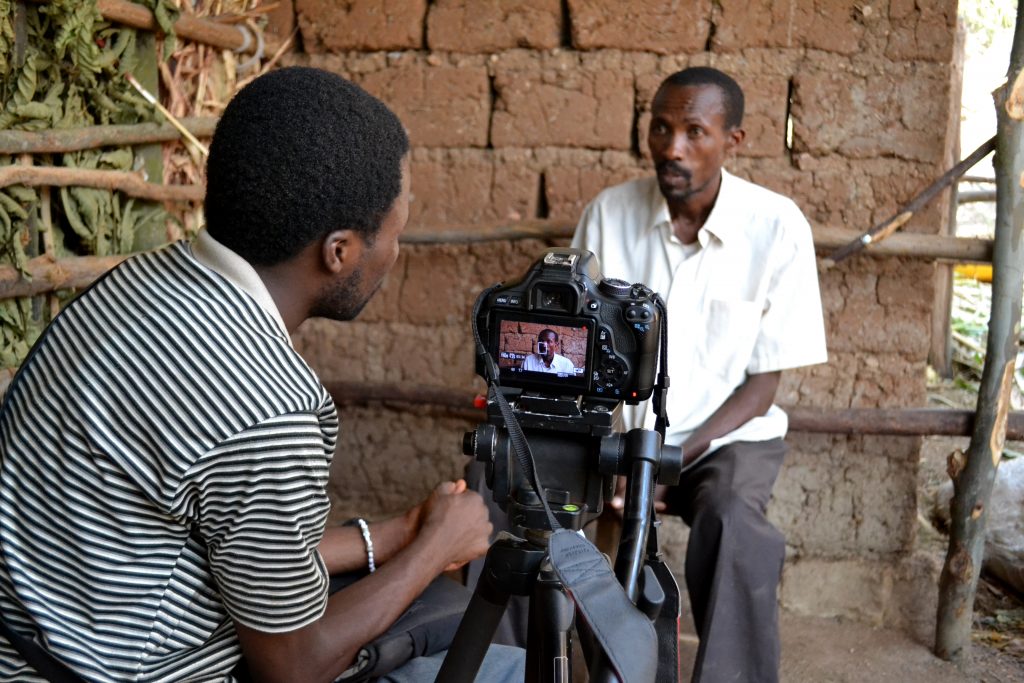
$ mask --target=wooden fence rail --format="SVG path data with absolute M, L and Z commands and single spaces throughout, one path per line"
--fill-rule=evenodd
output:
M 183 15 L 174 23 L 174 32 L 182 38 L 219 48 L 248 53 L 255 53 L 262 47 L 263 53 L 274 54 L 279 50 L 281 45 L 279 41 L 269 36 L 262 38 L 262 45 L 250 35 L 246 37 L 245 32 L 233 25 L 206 18 Z M 151 10 L 128 0 L 97 0 L 97 8 L 102 16 L 109 21 L 120 23 L 130 27 L 159 33 L 160 28 Z M 40 4 L 46 4 L 47 0 L 32 0 Z
M 181 133 L 169 123 L 140 123 L 142 124 L 100 125 L 68 129 L 53 129 L 37 131 L 0 131 L 0 154 L 61 153 L 110 146 L 127 146 L 177 140 L 181 138 Z M 196 137 L 209 138 L 213 136 L 218 117 L 187 117 L 179 120 L 186 129 Z
M 30 166 L 16 164 L 0 167 L 0 188 L 14 185 L 58 187 L 86 187 L 120 191 L 130 196 L 155 201 L 185 201 L 198 202 L 204 200 L 205 188 L 201 185 L 166 185 L 147 182 L 141 174 L 133 172 L 115 171 L 61 167 Z
M 825 409 L 796 406 L 784 407 L 789 417 L 789 428 L 791 432 L 904 436 L 944 435 L 949 436 L 970 436 L 974 423 L 974 412 L 969 410 L 945 409 L 870 409 Z M 406 403 L 444 408 L 471 418 L 480 418 L 484 414 L 474 407 L 475 394 L 467 390 L 425 385 L 413 385 L 401 383 L 325 381 L 325 385 L 338 404 L 355 404 L 375 402 Z M 1011 412 L 1007 421 L 1007 440 L 1024 440 L 1024 412 Z
M 77 257 L 54 261 L 46 257 L 33 258 L 26 266 L 27 278 L 12 266 L 0 266 L 0 299 L 35 295 L 60 289 L 84 287 L 130 254 L 105 257 Z M 513 239 L 569 239 L 576 224 L 567 221 L 536 220 L 522 222 L 481 225 L 461 228 L 423 229 L 414 226 L 402 236 L 401 243 L 413 245 L 460 244 Z M 992 245 L 990 240 L 907 233 L 898 233 L 871 247 L 868 252 L 882 256 L 904 256 L 928 259 L 941 259 L 959 262 L 991 262 Z M 814 227 L 815 246 L 822 251 L 833 249 L 848 242 L 854 231 L 838 228 Z

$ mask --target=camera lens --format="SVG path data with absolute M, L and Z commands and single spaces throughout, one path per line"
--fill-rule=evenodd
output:
M 462 444 L 462 451 L 464 455 L 473 456 L 476 454 L 477 446 L 476 431 L 468 431 L 464 433 Z

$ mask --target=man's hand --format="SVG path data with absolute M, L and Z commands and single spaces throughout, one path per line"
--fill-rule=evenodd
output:
M 615 492 L 608 502 L 607 506 L 616 517 L 621 520 L 624 509 L 627 479 L 623 476 L 617 476 L 616 482 Z M 663 485 L 659 485 L 655 487 L 654 497 L 655 512 L 663 512 L 666 508 L 666 504 L 664 500 L 668 487 Z
M 449 564 L 445 567 L 445 571 L 456 569 L 486 553 L 489 546 L 489 539 L 492 529 L 487 509 L 481 496 L 476 492 L 467 490 L 466 481 L 460 480 L 453 482 L 445 482 L 437 486 L 428 498 L 418 508 L 420 535 L 440 544 L 450 553 Z
M 381 524 L 383 545 L 395 549 L 393 556 L 375 572 L 332 595 L 321 618 L 301 628 L 285 633 L 263 632 L 236 622 L 236 631 L 255 681 L 293 681 L 332 680 L 350 665 L 362 645 L 384 632 L 443 569 L 456 568 L 486 553 L 491 529 L 487 510 L 480 495 L 468 490 L 463 480 L 441 483 L 425 501 L 402 516 Z M 356 529 L 339 527 L 331 534 L 339 537 L 336 545 L 349 547 L 345 554 L 338 550 L 339 564 L 350 554 L 365 567 L 365 551 Z M 415 534 L 407 544 L 403 540 L 406 534 Z

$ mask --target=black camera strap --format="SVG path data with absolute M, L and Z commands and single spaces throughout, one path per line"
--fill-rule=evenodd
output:
M 667 338 L 668 331 L 667 306 L 663 299 L 659 294 L 648 289 L 644 284 L 634 284 L 633 288 L 640 288 L 652 298 L 661 315 L 658 373 L 652 397 L 652 405 L 656 417 L 655 430 L 661 435 L 663 443 L 669 421 L 667 415 L 667 394 L 670 382 L 667 370 L 668 357 L 667 352 L 668 343 Z
M 657 635 L 657 683 L 675 683 L 678 678 L 678 662 L 680 594 L 676 580 L 660 552 L 657 535 L 659 523 L 655 522 L 651 527 L 648 535 L 645 561 L 664 593 L 664 600 L 653 624 Z M 667 394 L 670 383 L 667 367 L 668 361 L 668 316 L 666 303 L 658 293 L 649 291 L 644 285 L 636 284 L 648 292 L 661 314 L 659 368 L 652 398 L 652 406 L 656 417 L 655 430 L 660 435 L 663 444 L 669 421 L 667 414 Z
M 0 615 L 0 633 L 14 648 L 22 657 L 27 664 L 46 680 L 52 683 L 83 683 L 83 679 L 46 649 L 34 638 L 23 635 L 13 630 Z

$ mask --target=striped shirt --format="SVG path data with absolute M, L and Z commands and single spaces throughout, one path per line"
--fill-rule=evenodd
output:
M 327 600 L 327 573 L 316 548 L 322 536 L 329 505 L 325 490 L 338 427 L 335 406 L 315 374 L 293 349 L 278 316 L 233 281 L 202 265 L 189 245 L 181 243 L 124 262 L 66 307 L 35 346 L 8 392 L 0 412 L 0 609 L 10 627 L 43 643 L 46 649 L 90 681 L 225 681 L 241 654 L 232 620 L 265 632 L 287 632 L 304 626 L 322 616 Z M 0 681 L 41 681 L 0 636 Z

